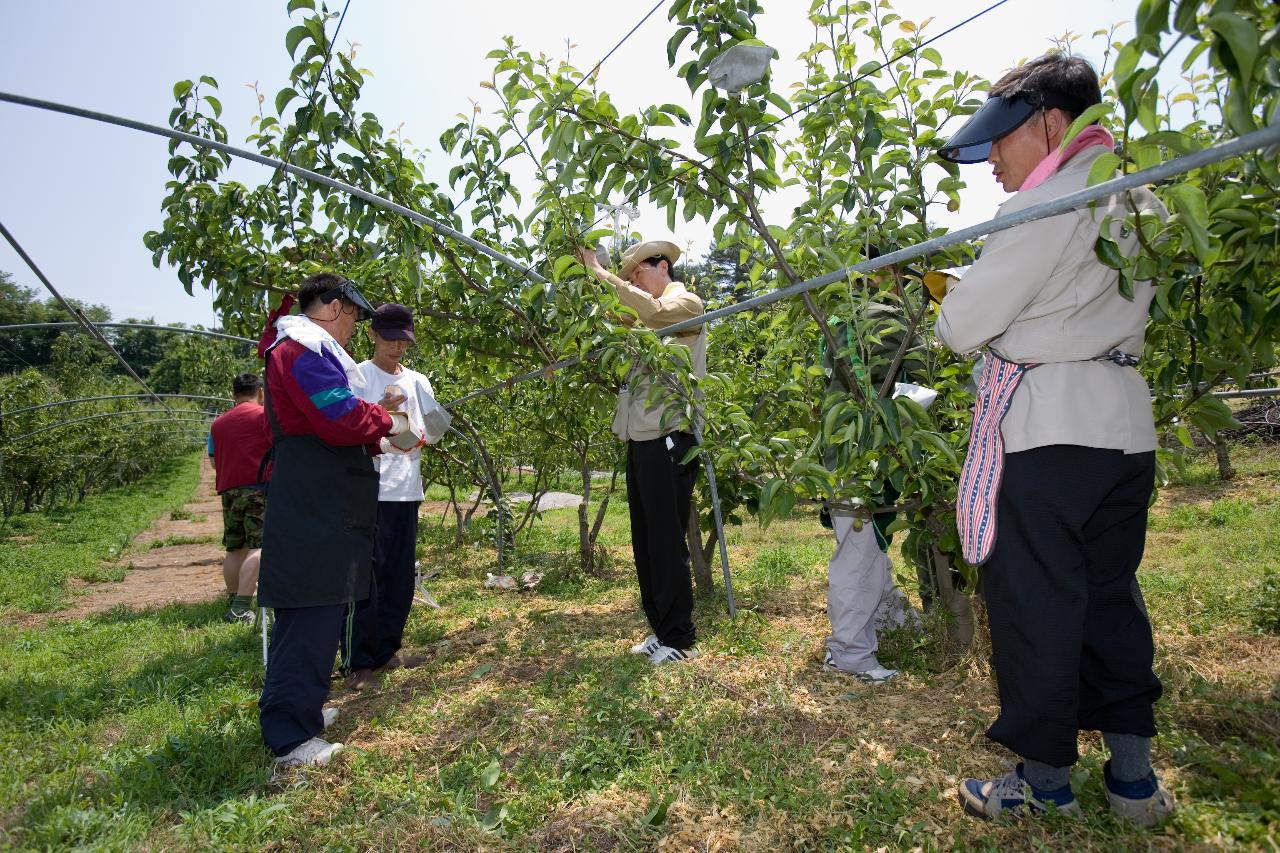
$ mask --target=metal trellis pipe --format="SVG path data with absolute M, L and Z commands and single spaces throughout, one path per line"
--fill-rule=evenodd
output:
M 66 300 L 7 228 L 0 221 L 0 233 L 29 268 L 49 291 L 67 313 L 71 316 L 93 337 L 106 347 L 134 380 L 168 412 L 168 407 L 163 400 L 156 396 L 149 386 L 86 315 L 83 311 Z
M 184 333 L 253 344 L 258 342 L 253 339 L 209 330 L 140 323 L 118 322 L 100 322 L 93 324 L 100 328 L 123 328 L 156 331 L 172 333 Z M 11 331 L 44 328 L 73 327 L 83 328 L 79 323 L 59 321 L 61 322 L 28 323 L 0 325 L 0 331 Z
M 83 403 L 127 399 L 150 399 L 154 396 L 166 398 L 175 398 L 222 402 L 235 402 L 231 398 L 173 393 L 160 393 L 155 395 L 145 394 L 131 394 L 109 395 L 77 398 L 45 403 L 7 411 L 0 411 L 0 418 L 16 415 L 32 411 Z
M 296 176 L 361 199 L 377 207 L 403 216 L 454 239 L 542 284 L 549 283 L 545 277 L 513 258 L 429 216 L 363 189 L 278 159 L 185 132 L 58 103 L 0 91 L 0 101 L 51 111 L 127 128 L 183 142 L 197 147 L 215 150 L 227 155 L 285 171 Z
M 1259 389 L 1249 389 L 1234 391 L 1213 392 L 1212 396 L 1222 399 L 1243 398 L 1251 398 L 1275 396 L 1280 396 L 1280 388 L 1261 388 Z
M 77 424 L 100 419 L 130 415 L 155 414 L 173 415 L 173 410 L 138 409 L 122 411 L 101 413 L 57 423 L 5 440 L 10 444 L 50 431 Z M 214 417 L 211 413 L 202 418 L 167 418 L 163 420 L 148 419 L 139 421 L 140 424 L 184 421 L 206 423 Z M 190 414 L 199 414 L 194 411 Z
M 654 331 L 658 337 L 668 337 L 741 312 L 757 309 L 844 280 L 850 276 L 870 273 L 885 267 L 906 262 L 992 234 L 1034 221 L 1062 214 L 1099 200 L 1143 186 L 1158 183 L 1186 172 L 1280 143 L 1280 122 L 1237 138 L 1181 156 L 1162 164 L 1132 173 L 934 238 L 745 300 Z M 444 405 L 450 408 L 480 397 L 490 395 L 518 383 L 543 377 L 552 372 L 599 357 L 605 349 L 600 349 L 527 372 L 465 395 Z

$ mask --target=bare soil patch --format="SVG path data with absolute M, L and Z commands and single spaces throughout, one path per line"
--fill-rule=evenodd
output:
M 130 570 L 120 582 L 84 585 L 85 592 L 71 607 L 46 616 L 53 619 L 76 619 L 122 607 L 144 609 L 175 603 L 198 603 L 226 594 L 221 574 L 221 565 L 224 553 L 220 540 L 222 529 L 221 504 L 214 490 L 214 472 L 206 460 L 202 460 L 200 484 L 178 519 L 166 513 L 136 537 L 117 562 L 105 564 L 109 567 L 125 567 Z M 157 547 L 151 544 L 164 540 L 188 540 L 217 536 L 219 541 L 202 544 L 179 544 Z

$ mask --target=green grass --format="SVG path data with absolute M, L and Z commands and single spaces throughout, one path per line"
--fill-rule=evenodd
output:
M 979 655 L 949 669 L 930 639 L 891 635 L 882 646 L 882 660 L 907 672 L 898 683 L 878 690 L 821 671 L 825 564 L 833 541 L 812 514 L 728 531 L 741 613 L 730 622 L 719 599 L 698 603 L 701 661 L 657 671 L 624 650 L 646 631 L 636 610 L 624 501 L 614 498 L 603 529 L 609 559 L 586 577 L 576 567 L 576 512 L 550 511 L 518 544 L 507 569 L 548 573 L 536 593 L 505 593 L 481 588 L 494 552 L 473 543 L 455 547 L 451 523 L 423 522 L 419 556 L 442 572 L 430 585 L 443 610 L 414 609 L 407 643 L 431 655 L 425 668 L 388 674 L 379 693 L 333 695 L 343 714 L 334 732 L 349 748 L 334 765 L 276 785 L 258 734 L 255 702 L 262 683 L 257 634 L 220 622 L 221 601 L 136 613 L 121 611 L 40 628 L 0 627 L 0 843 L 17 848 L 310 849 L 442 849 L 584 850 L 685 849 L 1019 849 L 1276 848 L 1280 813 L 1280 709 L 1271 692 L 1280 674 L 1280 638 L 1254 625 L 1280 529 L 1280 453 L 1254 449 L 1237 452 L 1240 481 L 1221 486 L 1192 465 L 1183 483 L 1166 489 L 1155 510 L 1142 583 L 1157 631 L 1158 668 L 1167 692 L 1158 709 L 1157 764 L 1182 805 L 1170 826 L 1155 835 L 1121 826 L 1109 816 L 1098 784 L 1105 756 L 1096 736 L 1084 736 L 1074 782 L 1088 817 L 1001 827 L 962 816 L 951 793 L 959 777 L 999 771 L 1005 755 L 982 737 L 996 706 L 989 671 Z M 914 594 L 914 581 L 895 553 L 901 584 Z
M 199 481 L 199 453 L 177 460 L 134 484 L 100 495 L 92 495 L 79 505 L 58 507 L 49 511 L 14 516 L 0 526 L 0 605 L 0 615 L 10 611 L 44 612 L 64 606 L 72 594 L 67 585 L 69 577 L 95 582 L 122 578 L 124 569 L 102 570 L 101 562 L 117 558 L 133 537 L 158 517 L 189 500 Z

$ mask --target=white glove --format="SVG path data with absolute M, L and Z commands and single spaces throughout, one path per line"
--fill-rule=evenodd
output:
M 402 411 L 388 411 L 387 414 L 391 417 L 392 425 L 388 435 L 393 436 L 409 431 L 411 427 L 408 414 Z

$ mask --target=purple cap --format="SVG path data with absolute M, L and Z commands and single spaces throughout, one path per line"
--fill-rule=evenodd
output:
M 375 309 L 370 327 L 386 340 L 397 340 L 404 339 L 416 344 L 416 339 L 413 332 L 413 319 L 411 311 L 405 306 L 394 303 L 385 303 Z

